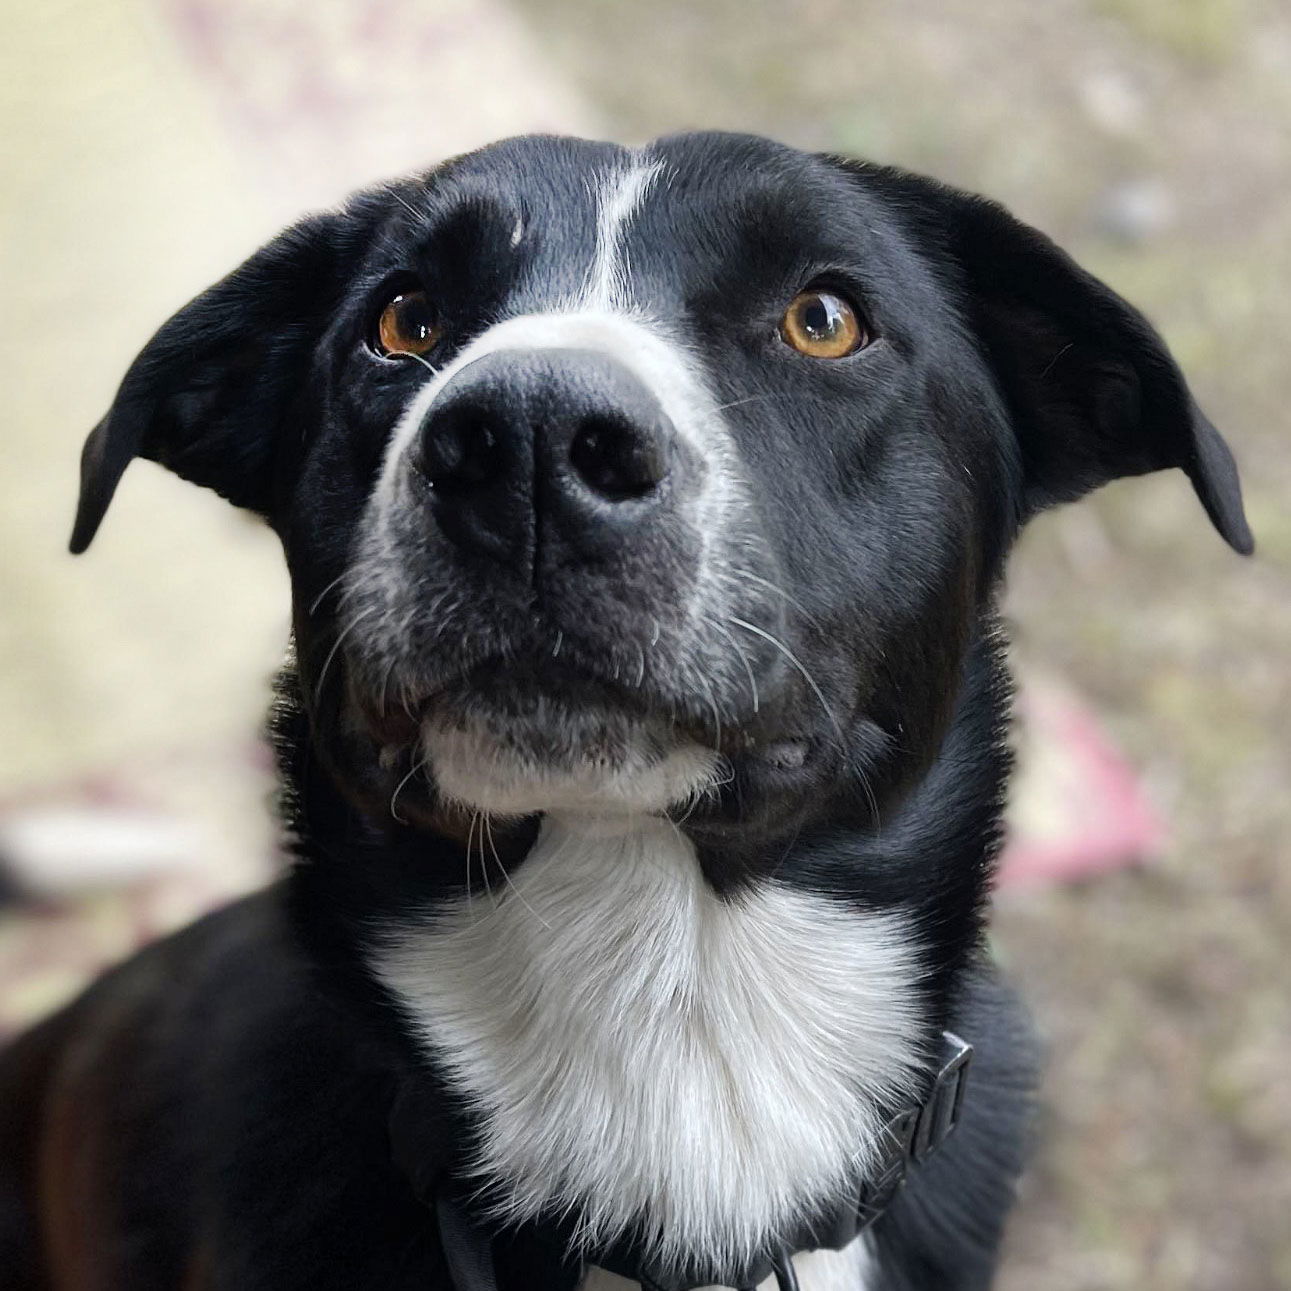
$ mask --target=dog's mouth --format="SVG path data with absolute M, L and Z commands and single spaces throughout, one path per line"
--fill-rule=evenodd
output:
M 582 715 L 596 715 L 598 719 L 612 718 L 618 724 L 651 721 L 655 706 L 638 681 L 597 675 L 575 664 L 550 658 L 526 661 L 498 657 L 483 662 L 431 689 L 421 701 L 422 718 L 443 725 L 480 724 L 503 731 L 534 722 L 578 722 Z
M 559 659 L 528 661 L 496 657 L 432 685 L 414 699 L 393 706 L 365 697 L 359 705 L 379 744 L 433 784 L 440 800 L 462 809 L 512 816 L 559 810 L 605 813 L 663 811 L 688 803 L 721 781 L 723 758 L 703 724 L 663 705 L 642 683 L 641 677 L 601 676 Z
M 349 765 L 371 800 L 387 800 L 394 819 L 411 823 L 448 816 L 469 822 L 478 812 L 497 819 L 563 812 L 604 815 L 663 814 L 692 823 L 745 817 L 750 802 L 772 801 L 820 779 L 838 751 L 810 705 L 797 704 L 783 684 L 786 675 L 743 653 L 733 683 L 707 655 L 676 649 L 666 629 L 656 642 L 631 630 L 592 637 L 525 624 L 510 633 L 500 621 L 489 634 L 465 631 L 446 644 L 442 631 L 400 638 L 397 653 L 390 638 L 364 637 L 345 643 L 345 708 L 356 736 Z

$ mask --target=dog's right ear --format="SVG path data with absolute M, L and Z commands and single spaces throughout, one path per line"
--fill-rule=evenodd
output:
M 82 452 L 80 498 L 69 548 L 79 555 L 92 541 L 125 469 L 135 456 L 144 456 L 248 509 L 267 517 L 271 506 L 274 450 L 281 422 L 302 379 L 302 367 L 344 288 L 360 222 L 352 212 L 313 216 L 288 229 L 167 321 L 131 365 L 108 412 L 91 433 Z

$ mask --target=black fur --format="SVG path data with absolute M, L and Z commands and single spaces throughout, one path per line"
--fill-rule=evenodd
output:
M 408 1034 L 362 958 L 369 929 L 485 880 L 463 864 L 464 820 L 414 766 L 422 705 L 486 724 L 523 748 L 682 733 L 724 753 L 730 780 L 679 818 L 714 889 L 732 898 L 771 875 L 861 908 L 906 910 L 918 929 L 926 1044 L 950 1025 L 979 1047 L 963 1128 L 874 1229 L 887 1291 L 985 1287 L 1021 1161 L 1035 1056 L 1020 1013 L 986 967 L 982 931 L 1007 776 L 1008 684 L 992 602 L 1009 545 L 1028 515 L 1122 475 L 1181 466 L 1225 539 L 1250 550 L 1232 458 L 1144 317 L 998 206 L 899 171 L 804 154 L 755 138 L 703 133 L 653 145 L 667 173 L 633 220 L 623 247 L 638 304 L 687 343 L 731 432 L 751 504 L 732 525 L 733 610 L 750 628 L 741 643 L 759 702 L 715 632 L 685 635 L 677 613 L 697 574 L 683 500 L 701 468 L 660 428 L 668 470 L 640 513 L 600 503 L 573 523 L 549 498 L 545 443 L 492 478 L 489 508 L 440 493 L 401 511 L 385 561 L 402 586 L 398 632 L 375 610 L 363 628 L 337 583 L 361 560 L 368 503 L 394 424 L 428 375 L 420 364 L 373 353 L 373 322 L 394 290 L 425 287 L 439 312 L 438 366 L 498 320 L 544 310 L 581 289 L 597 225 L 588 183 L 625 158 L 612 146 L 538 137 L 499 144 L 296 225 L 166 324 L 131 368 L 112 409 L 87 442 L 73 550 L 87 547 L 131 458 L 145 455 L 261 514 L 281 537 L 294 588 L 296 666 L 286 674 L 274 723 L 296 865 L 286 884 L 215 915 L 119 969 L 0 1062 L 0 1266 L 20 1270 L 17 1291 L 49 1286 L 60 1259 L 48 1219 L 40 1255 L 41 1137 L 51 1133 L 51 1088 L 82 1090 L 108 1124 L 75 1184 L 105 1206 L 93 1232 L 100 1279 L 57 1286 L 237 1288 L 446 1287 L 439 1237 L 413 1191 L 455 1165 L 472 1118 Z M 791 352 L 776 330 L 787 301 L 813 283 L 854 299 L 876 343 L 830 363 Z M 542 368 L 539 387 L 490 376 L 485 409 L 500 434 L 540 399 L 548 435 L 607 387 Z M 533 1233 L 498 1237 L 504 1287 L 567 1286 L 573 1274 Z M 394 1163 L 386 1124 L 397 1101 L 412 1096 L 424 1111 L 425 1151 Z M 504 830 L 498 865 L 521 866 L 539 823 L 530 817 Z M 561 706 L 561 733 L 534 728 L 533 695 Z M 121 1073 L 113 1090 L 85 1086 L 99 1067 Z M 490 556 L 477 528 L 511 526 Z M 629 395 L 633 436 L 653 412 Z M 631 523 L 612 543 L 601 526 Z

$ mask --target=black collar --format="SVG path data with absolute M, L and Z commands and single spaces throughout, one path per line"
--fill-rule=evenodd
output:
M 644 1291 L 691 1291 L 707 1285 L 751 1289 L 773 1274 L 781 1291 L 798 1291 L 791 1260 L 796 1254 L 819 1249 L 843 1249 L 870 1226 L 894 1203 L 911 1169 L 937 1150 L 958 1125 L 973 1047 L 948 1030 L 942 1034 L 936 1069 L 926 1098 L 893 1115 L 884 1129 L 884 1154 L 873 1176 L 862 1183 L 856 1196 L 812 1216 L 744 1268 L 668 1270 L 657 1265 L 639 1245 L 629 1241 L 581 1255 L 582 1266 L 595 1264 L 640 1284 Z M 451 1174 L 433 1162 L 445 1157 L 425 1150 L 429 1140 L 439 1136 L 427 1123 L 443 1125 L 424 1097 L 402 1091 L 390 1116 L 391 1152 L 422 1203 L 434 1212 L 454 1291 L 499 1291 L 494 1264 L 494 1244 L 498 1234 L 465 1201 Z M 575 1267 L 575 1286 L 582 1274 L 571 1257 L 572 1232 L 559 1224 L 526 1226 L 567 1267 Z

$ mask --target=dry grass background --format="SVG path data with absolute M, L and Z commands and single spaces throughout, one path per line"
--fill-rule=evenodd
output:
M 0 1 L 10 52 L 1 58 L 0 274 L 6 291 L 0 365 L 11 420 L 1 481 L 0 789 L 8 793 L 117 758 L 164 753 L 169 741 L 219 743 L 250 731 L 283 628 L 282 587 L 269 543 L 214 502 L 142 468 L 129 476 L 98 550 L 75 570 L 58 554 L 70 512 L 74 451 L 150 326 L 304 205 L 478 138 L 540 124 L 596 128 L 629 141 L 687 125 L 728 126 L 909 165 L 997 196 L 1057 237 L 1158 321 L 1242 463 L 1259 556 L 1241 563 L 1212 535 L 1181 477 L 1130 482 L 1035 524 L 1016 557 L 1007 601 L 1019 654 L 1067 676 L 1092 702 L 1144 773 L 1173 837 L 1156 864 L 1075 887 L 1010 892 L 997 913 L 998 949 L 1030 997 L 1053 1047 L 1044 1140 L 1012 1233 L 1004 1291 L 1264 1291 L 1291 1286 L 1291 981 L 1287 948 L 1291 935 L 1291 363 L 1291 8 L 1280 0 L 515 0 L 510 4 L 396 0 L 362 11 L 408 29 L 436 23 L 441 45 L 366 66 L 346 0 L 300 6 L 277 0 Z M 309 58 L 345 72 L 340 123 L 300 123 L 281 101 L 300 64 L 271 51 L 293 21 L 309 27 Z M 207 76 L 235 85 L 242 114 L 194 89 L 191 67 L 203 57 Z M 255 812 L 255 785 L 219 797 L 222 811 Z M 245 44 L 218 39 L 236 25 Z

